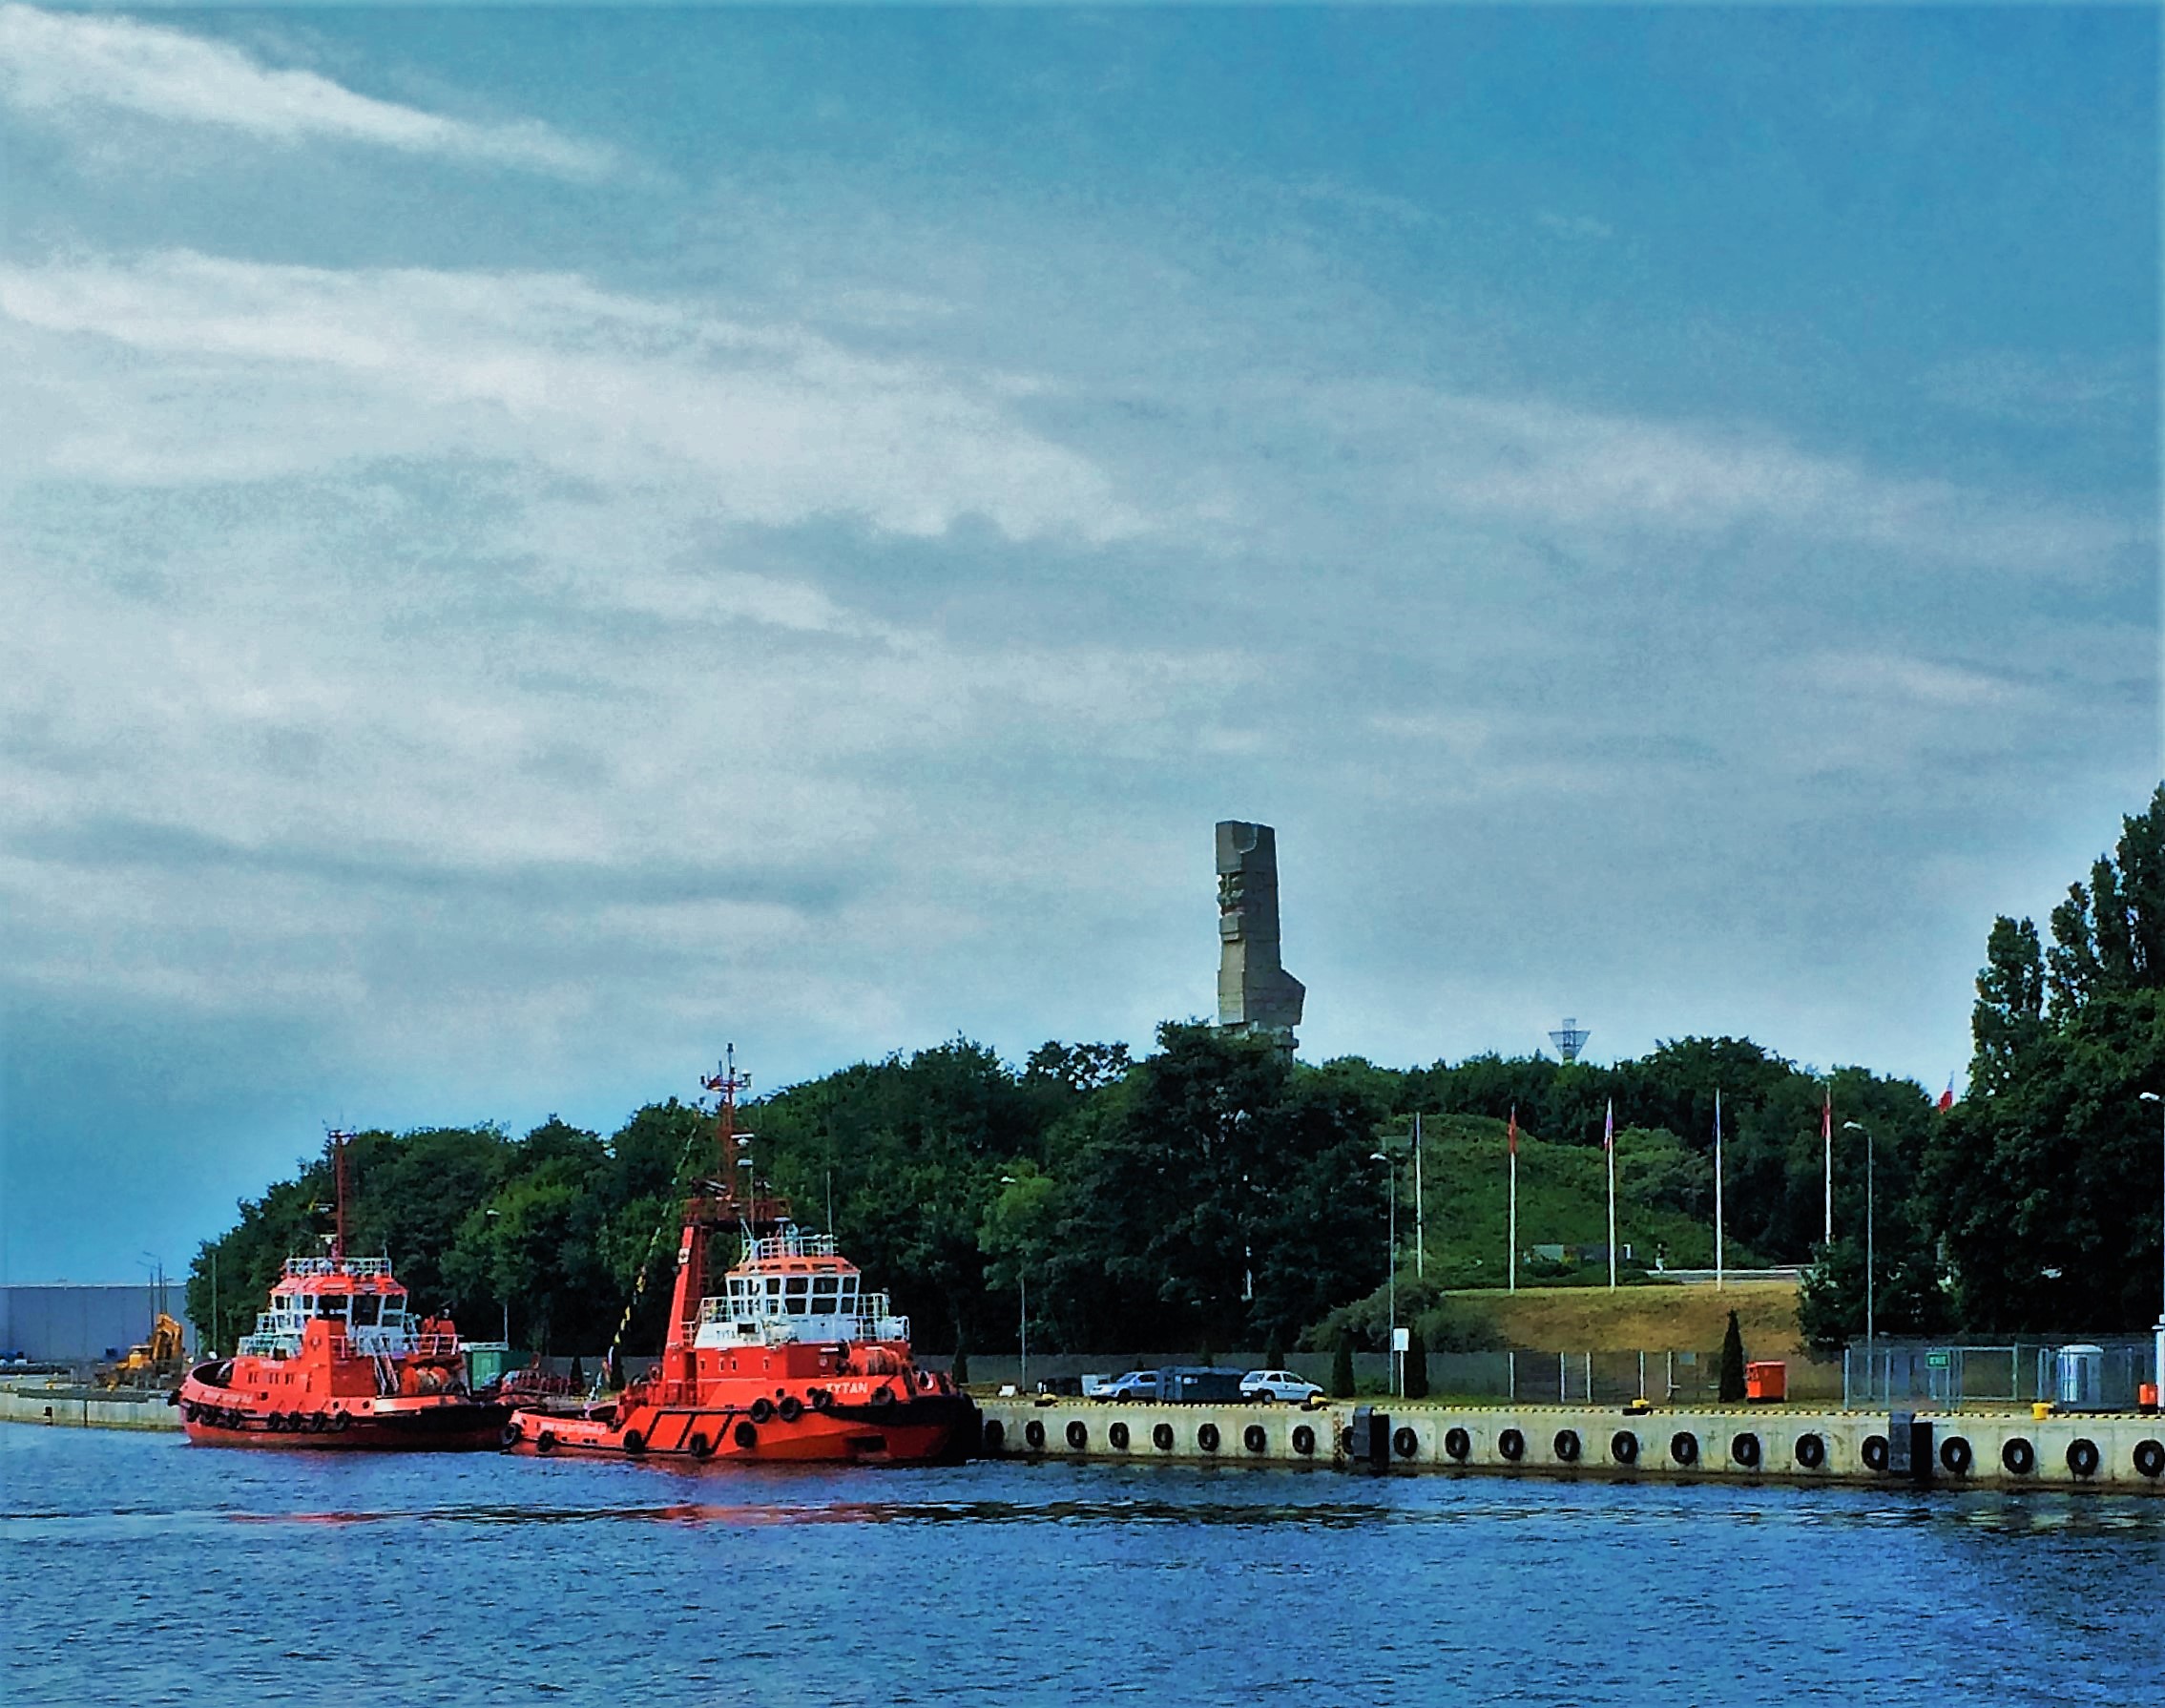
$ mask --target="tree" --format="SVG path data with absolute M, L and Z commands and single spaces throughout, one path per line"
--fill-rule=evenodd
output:
M 1335 1340 L 1330 1375 L 1330 1393 L 1335 1398 L 1353 1398 L 1356 1392 L 1352 1339 L 1349 1332 L 1342 1331 Z
M 1965 1324 L 1981 1332 L 2111 1332 L 2142 1326 L 2154 1317 L 2164 1224 L 2156 1188 L 2158 1137 L 2153 1108 L 2137 1101 L 2143 1090 L 2165 1090 L 2165 784 L 2160 784 L 2144 814 L 2123 819 L 2120 840 L 2051 914 L 2051 948 L 2043 948 L 2031 921 L 1996 920 L 1978 978 L 1968 1096 L 1936 1124 L 1923 1168 L 1930 1219 L 1944 1236 Z
M 1718 1399 L 1722 1405 L 1741 1403 L 1746 1397 L 1745 1355 L 1737 1313 L 1732 1309 L 1728 1314 L 1720 1356 Z

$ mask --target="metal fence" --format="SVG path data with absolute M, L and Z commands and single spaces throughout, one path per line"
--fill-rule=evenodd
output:
M 2063 1346 L 2093 1346 L 2101 1350 L 2093 1406 L 2098 1409 L 2133 1409 L 2141 1385 L 2153 1381 L 2156 1352 L 2153 1340 L 2100 1338 L 2079 1342 L 2018 1342 L 2001 1344 L 1954 1344 L 1915 1341 L 1848 1346 L 1842 1361 L 1844 1408 L 1878 1409 L 1899 1405 L 1942 1409 L 2021 1406 L 2058 1399 L 2057 1356 Z

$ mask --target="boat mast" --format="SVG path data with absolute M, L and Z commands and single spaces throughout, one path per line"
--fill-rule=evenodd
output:
M 348 1186 L 346 1144 L 354 1136 L 350 1132 L 333 1129 L 328 1134 L 333 1152 L 336 1203 L 335 1232 L 331 1257 L 334 1262 L 343 1262 L 345 1256 L 347 1230 L 347 1207 Z
M 664 1380 L 689 1382 L 694 1379 L 693 1351 L 697 1332 L 697 1317 L 705 1283 L 705 1259 L 710 1228 L 734 1199 L 732 1174 L 737 1142 L 735 1120 L 737 1096 L 750 1087 L 750 1078 L 735 1070 L 733 1044 L 729 1044 L 717 1074 L 701 1077 L 701 1088 L 717 1094 L 716 1141 L 719 1156 L 720 1178 L 696 1187 L 685 1207 L 668 1332 L 663 1354 Z

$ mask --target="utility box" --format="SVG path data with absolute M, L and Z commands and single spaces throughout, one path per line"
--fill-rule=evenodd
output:
M 1228 1404 L 1240 1402 L 1244 1371 L 1210 1366 L 1171 1367 L 1160 1372 L 1159 1398 L 1168 1402 L 1187 1404 Z
M 1757 1403 L 1784 1403 L 1786 1398 L 1786 1365 L 1783 1361 L 1749 1362 L 1745 1367 L 1746 1401 Z
M 2057 1408 L 2062 1411 L 2094 1411 L 2104 1409 L 2103 1389 L 2104 1348 L 2094 1344 L 2077 1343 L 2058 1347 L 2055 1357 L 2055 1394 Z

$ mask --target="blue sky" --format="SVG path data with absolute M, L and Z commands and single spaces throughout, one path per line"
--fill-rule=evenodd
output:
M 1279 826 L 1287 964 L 1309 987 L 1303 1051 L 1403 1063 L 1531 1047 L 1572 1012 L 1604 1059 L 1709 1031 L 1941 1083 L 1966 1060 L 1969 986 L 1993 912 L 2047 910 L 2158 779 L 2156 18 L 2140 9 L 1816 10 L 57 11 L 0 6 L 0 357 L 10 376 L 0 488 L 9 622 L 2 626 L 6 1279 L 125 1279 L 150 1250 L 173 1264 L 335 1122 L 617 1120 L 736 1043 L 765 1086 L 965 1032 L 1017 1057 L 1045 1037 L 1130 1039 L 1213 1004 L 1212 822 L 1248 816 Z

